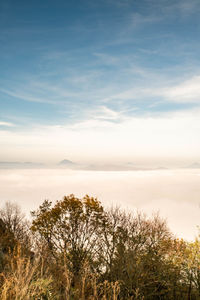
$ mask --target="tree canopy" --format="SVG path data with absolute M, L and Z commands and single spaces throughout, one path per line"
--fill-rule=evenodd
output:
M 16 205 L 7 204 L 0 212 L 0 233 L 1 263 L 0 292 L 1 299 L 78 299 L 111 299 L 129 299 L 152 300 L 161 299 L 165 300 L 200 299 L 200 243 L 199 239 L 189 242 L 175 238 L 168 228 L 166 222 L 156 215 L 149 218 L 142 213 L 133 213 L 124 211 L 119 208 L 113 208 L 105 209 L 97 199 L 87 195 L 83 198 L 79 198 L 72 194 L 54 203 L 48 200 L 44 201 L 37 210 L 32 212 L 32 225 L 27 230 L 27 222 Z

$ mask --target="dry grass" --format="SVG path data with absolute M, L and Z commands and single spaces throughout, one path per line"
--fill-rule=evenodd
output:
M 67 268 L 65 262 L 62 276 L 63 276 L 65 284 L 65 292 L 62 296 L 53 292 L 53 286 L 54 286 L 52 277 L 45 273 L 44 275 L 43 260 L 36 258 L 32 260 L 22 255 L 20 247 L 17 247 L 13 254 L 10 257 L 5 272 L 0 274 L 2 283 L 0 290 L 0 300 L 26 300 L 35 299 L 39 300 L 46 299 L 63 299 L 68 300 L 72 299 L 83 300 L 117 300 L 120 290 L 120 286 L 118 282 L 112 283 L 106 281 L 102 284 L 97 284 L 97 276 L 89 271 L 89 267 L 85 265 L 82 271 L 78 287 L 73 290 L 71 285 L 72 279 L 72 275 Z
M 53 278 L 50 274 L 52 270 L 48 272 L 44 267 L 45 263 L 43 259 L 36 258 L 32 259 L 26 257 L 22 255 L 20 247 L 17 247 L 13 254 L 9 257 L 6 269 L 3 273 L 0 274 L 2 284 L 0 288 L 0 300 L 28 300 L 32 299 L 39 300 L 56 300 L 54 299 L 66 300 L 118 300 L 120 292 L 120 281 L 113 282 L 105 281 L 102 283 L 98 283 L 98 278 L 97 274 L 92 273 L 89 267 L 89 265 L 85 264 L 80 275 L 78 284 L 76 287 L 72 287 L 72 273 L 68 270 L 66 261 L 65 261 L 60 275 L 61 277 L 57 277 Z M 61 296 L 57 288 L 61 282 L 59 282 L 62 276 L 62 281 L 64 284 L 64 291 Z M 143 299 L 139 297 L 139 291 L 136 291 L 135 296 L 129 299 Z
M 41 261 L 38 259 L 34 259 L 32 262 L 30 258 L 23 257 L 21 253 L 21 248 L 18 246 L 15 252 L 8 261 L 7 267 L 5 272 L 0 274 L 2 279 L 3 283 L 0 290 L 0 299 L 5 300 L 17 300 L 40 299 L 44 299 L 45 295 L 49 299 L 54 299 L 51 289 L 51 285 L 52 281 L 51 277 L 46 277 L 42 269 L 43 267 Z

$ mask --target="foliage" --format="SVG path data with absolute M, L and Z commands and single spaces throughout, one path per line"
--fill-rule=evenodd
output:
M 104 209 L 98 200 L 87 195 L 80 199 L 71 194 L 53 204 L 46 199 L 37 211 L 32 212 L 33 220 L 29 231 L 25 219 L 18 208 L 12 204 L 7 205 L 0 213 L 0 263 L 1 268 L 0 283 L 0 299 L 48 299 L 85 300 L 93 299 L 112 300 L 123 299 L 153 300 L 160 299 L 165 300 L 200 299 L 200 240 L 198 239 L 192 242 L 176 239 L 168 229 L 166 223 L 157 214 L 148 219 L 143 213 L 134 214 L 125 212 L 118 208 Z
M 51 209 L 51 202 L 47 201 L 47 200 L 40 206 L 38 211 L 32 213 L 34 218 L 31 229 L 34 232 L 39 232 L 42 238 L 44 238 L 47 243 L 50 250 L 55 257 L 63 253 L 64 253 L 69 263 L 68 267 L 74 274 L 78 274 L 83 264 L 87 261 L 94 262 L 96 256 L 98 236 L 99 235 L 103 216 L 103 208 L 97 200 L 86 195 L 83 199 L 78 199 L 73 195 L 63 197 L 63 201 L 57 201 L 54 207 Z

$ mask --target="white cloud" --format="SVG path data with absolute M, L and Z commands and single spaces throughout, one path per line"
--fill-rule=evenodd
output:
M 99 161 L 106 160 L 110 163 L 114 162 L 119 159 L 130 161 L 135 161 L 139 157 L 152 159 L 153 158 L 164 157 L 168 158 L 173 157 L 185 157 L 197 160 L 199 158 L 200 148 L 199 132 L 200 132 L 200 110 L 192 110 L 190 111 L 164 114 L 159 116 L 151 117 L 124 117 L 118 122 L 112 122 L 102 118 L 90 119 L 70 125 L 60 126 L 41 126 L 33 129 L 15 132 L 7 131 L 0 131 L 1 149 L 1 158 L 8 161 L 21 160 L 47 162 L 56 162 L 66 157 L 70 157 L 73 161 L 80 161 L 84 160 L 91 161 Z M 112 116 L 113 112 L 108 110 L 107 114 Z
M 152 96 L 158 95 L 159 93 L 157 88 L 143 88 L 142 86 L 140 87 L 135 87 L 121 92 L 107 97 L 103 99 L 104 102 L 108 102 L 114 100 L 125 100 L 142 99 L 148 98 Z
M 33 96 L 28 93 L 27 93 L 24 91 L 12 90 L 4 89 L 0 89 L 0 93 L 1 92 L 8 95 L 18 99 L 20 100 L 20 99 L 30 102 L 47 103 L 54 103 L 54 102 L 50 100 L 45 98 L 46 97 L 42 98 L 41 96 Z
M 172 101 L 179 102 L 192 103 L 192 102 L 196 103 L 200 103 L 200 76 L 195 76 L 175 86 L 170 87 L 165 89 L 161 93 L 165 98 Z
M 0 126 L 4 126 L 11 127 L 16 126 L 12 123 L 8 122 L 0 121 Z
M 120 112 L 116 111 L 107 107 L 108 106 L 103 105 L 102 106 L 98 106 L 97 108 L 92 110 L 88 110 L 88 114 L 89 118 L 97 120 L 113 121 L 122 119 L 123 110 L 122 112 Z
M 114 94 L 103 99 L 105 103 L 116 99 L 123 100 L 146 100 L 151 99 L 154 97 L 159 98 L 163 101 L 182 103 L 195 103 L 200 104 L 200 76 L 194 76 L 175 85 L 171 84 L 165 85 L 164 80 L 160 81 L 159 78 L 154 76 L 154 79 L 156 83 L 152 83 L 152 86 L 148 85 L 145 87 L 142 86 L 130 88 L 130 89 L 122 91 L 121 93 Z

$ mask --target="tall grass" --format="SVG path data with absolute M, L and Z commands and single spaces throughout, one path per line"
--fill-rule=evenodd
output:
M 0 291 L 0 299 L 5 300 L 14 300 L 45 299 L 55 299 L 52 290 L 52 277 L 43 275 L 43 267 L 40 259 L 38 258 L 31 259 L 26 257 L 22 255 L 21 248 L 19 245 L 15 250 L 11 257 L 7 261 L 7 265 L 4 273 L 0 273 L 2 284 Z
M 32 299 L 43 300 L 56 300 L 54 299 L 70 300 L 74 299 L 79 300 L 117 300 L 120 292 L 120 286 L 119 282 L 111 282 L 105 281 L 99 284 L 97 282 L 97 275 L 92 273 L 86 263 L 85 264 L 80 275 L 78 286 L 72 288 L 72 275 L 68 269 L 66 263 L 64 263 L 61 276 L 64 284 L 64 293 L 60 294 L 55 286 L 59 286 L 61 278 L 53 278 L 47 270 L 44 270 L 44 261 L 40 257 L 30 258 L 22 254 L 21 248 L 19 245 L 12 254 L 8 254 L 5 270 L 0 275 L 1 279 L 0 296 L 0 300 L 28 300 Z

